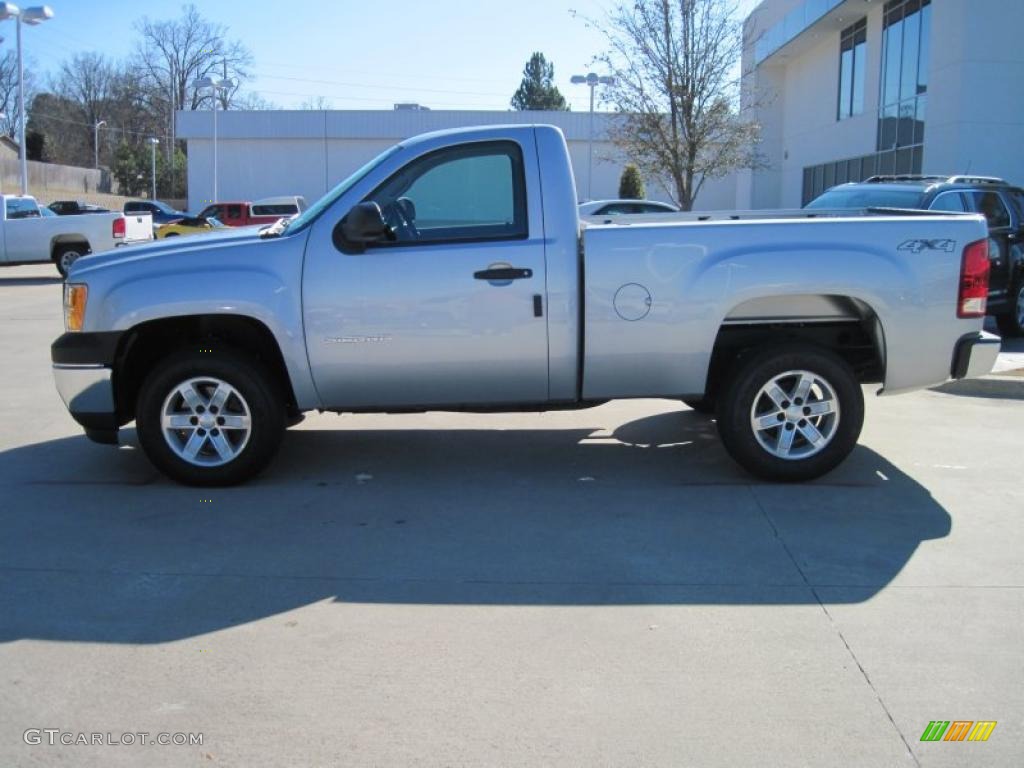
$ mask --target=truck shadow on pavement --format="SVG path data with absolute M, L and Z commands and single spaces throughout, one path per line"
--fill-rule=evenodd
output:
M 57 275 L 50 277 L 34 276 L 14 277 L 0 277 L 0 287 L 9 286 L 37 286 L 44 285 L 59 284 L 63 282 L 63 278 Z
M 718 443 L 712 422 L 689 411 L 672 411 L 625 424 L 610 433 L 588 428 L 494 429 L 292 430 L 279 458 L 262 479 L 240 488 L 204 490 L 178 487 L 155 475 L 138 449 L 95 446 L 80 436 L 0 452 L 0 526 L 0 642 L 31 638 L 61 641 L 156 643 L 184 639 L 261 620 L 286 623 L 284 614 L 326 600 L 341 604 L 504 605 L 817 604 L 821 588 L 830 587 L 828 602 L 861 602 L 888 585 L 924 541 L 948 535 L 951 518 L 925 489 L 868 447 L 860 446 L 844 465 L 818 483 L 774 486 L 754 481 L 731 463 Z

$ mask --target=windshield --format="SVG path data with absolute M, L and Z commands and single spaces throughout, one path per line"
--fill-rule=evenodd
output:
M 845 209 L 890 208 L 919 209 L 923 207 L 924 195 L 920 189 L 896 189 L 863 185 L 865 186 L 839 187 L 829 190 L 805 206 L 809 209 Z
M 302 213 L 287 224 L 286 231 L 292 233 L 299 231 L 310 224 L 314 220 L 325 210 L 381 163 L 398 151 L 399 145 L 390 148 L 357 170 Z

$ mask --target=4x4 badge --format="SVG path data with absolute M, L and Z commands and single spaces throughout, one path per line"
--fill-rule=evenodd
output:
M 946 252 L 954 252 L 956 247 L 956 241 L 949 239 L 917 239 L 906 241 L 899 246 L 897 250 L 919 253 L 925 250 L 934 250 Z

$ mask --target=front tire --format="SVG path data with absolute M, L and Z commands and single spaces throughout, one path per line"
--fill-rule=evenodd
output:
M 180 483 L 196 486 L 225 486 L 240 483 L 256 475 L 266 467 L 278 449 L 285 429 L 285 411 L 281 394 L 272 376 L 257 361 L 236 352 L 213 347 L 206 351 L 187 351 L 178 353 L 157 364 L 142 386 L 137 400 L 136 423 L 139 441 L 151 462 L 168 477 Z
M 1024 336 L 1024 279 L 1020 279 L 1011 290 L 1010 295 L 1011 299 L 1009 308 L 1006 313 L 997 315 L 996 320 L 1001 335 L 1005 337 L 1017 337 Z
M 739 361 L 720 398 L 717 424 L 721 439 L 728 453 L 751 474 L 773 481 L 801 481 L 816 478 L 832 470 L 847 457 L 856 445 L 863 423 L 864 411 L 863 394 L 853 371 L 845 361 L 830 351 L 808 345 L 787 345 L 764 350 Z
M 701 414 L 708 415 L 714 414 L 716 409 L 716 403 L 713 397 L 706 395 L 699 398 L 686 398 L 681 401 L 691 409 Z

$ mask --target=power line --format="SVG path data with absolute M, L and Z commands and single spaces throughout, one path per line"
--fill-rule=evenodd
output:
M 330 101 L 345 101 L 364 102 L 391 106 L 396 103 L 406 100 L 400 97 L 394 97 L 385 99 L 353 96 L 341 96 L 325 93 L 301 93 L 261 89 L 250 92 L 257 95 L 264 94 L 275 96 L 285 96 L 310 99 L 323 98 Z M 454 109 L 475 110 L 493 110 L 504 111 L 508 110 L 508 104 L 497 105 L 492 103 L 476 104 L 465 102 L 454 103 L 436 102 L 431 101 L 428 106 Z
M 483 83 L 504 83 L 505 79 L 489 78 L 477 78 L 449 75 L 427 75 L 420 73 L 411 76 L 406 73 L 401 73 L 363 70 L 346 67 L 346 71 L 355 74 L 372 74 L 378 76 L 413 79 L 418 79 L 422 77 L 429 77 L 433 80 L 474 82 Z M 321 67 L 314 65 L 303 65 L 264 61 L 260 65 L 274 68 L 321 71 Z
M 120 128 L 109 124 L 100 130 L 110 133 L 115 133 L 128 134 L 145 137 L 153 137 L 163 139 L 170 139 L 171 137 L 167 134 L 151 132 L 137 131 L 125 128 Z M 93 129 L 93 124 L 61 117 L 36 110 L 29 109 L 30 117 L 40 117 L 49 120 Z

